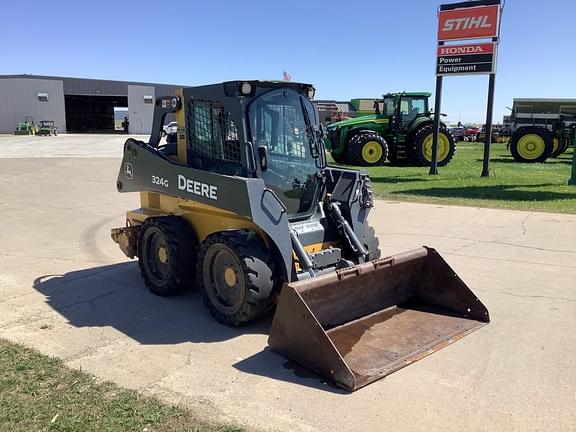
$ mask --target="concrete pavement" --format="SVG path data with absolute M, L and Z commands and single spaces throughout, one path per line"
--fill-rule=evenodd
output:
M 121 134 L 108 134 L 104 135 L 90 134 L 64 134 L 56 136 L 18 136 L 6 134 L 0 134 L 0 158 L 43 158 L 62 157 L 113 158 L 121 156 L 124 142 L 128 136 Z M 147 140 L 147 136 L 129 135 L 133 138 Z
M 127 260 L 110 238 L 110 228 L 124 224 L 124 210 L 138 207 L 138 194 L 119 194 L 114 190 L 119 158 L 41 158 L 29 151 L 26 159 L 0 158 L 0 317 L 0 337 L 19 342 L 64 359 L 68 365 L 165 400 L 180 403 L 202 416 L 258 429 L 292 431 L 380 431 L 385 429 L 408 431 L 571 431 L 576 429 L 576 216 L 378 201 L 371 217 L 385 255 L 424 245 L 435 246 L 490 310 L 492 323 L 451 346 L 354 393 L 346 393 L 265 348 L 270 318 L 240 329 L 230 329 L 212 321 L 195 291 L 175 298 L 158 298 L 147 291 L 140 278 L 136 262 Z M 0 155 L 7 156 L 4 141 L 0 140 Z M 71 144 L 73 155 L 84 151 Z

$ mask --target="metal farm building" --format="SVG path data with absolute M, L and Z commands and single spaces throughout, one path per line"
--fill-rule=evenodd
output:
M 128 108 L 127 115 L 129 119 L 129 134 L 149 134 L 151 129 L 155 96 L 174 95 L 175 89 L 183 86 L 119 81 L 28 75 L 0 75 L 0 133 L 12 133 L 18 123 L 24 121 L 27 116 L 31 116 L 37 124 L 40 120 L 53 120 L 59 132 L 79 133 L 83 132 L 102 133 L 115 131 L 115 108 Z

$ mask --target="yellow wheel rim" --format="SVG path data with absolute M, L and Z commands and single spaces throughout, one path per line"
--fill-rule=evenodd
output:
M 532 160 L 537 159 L 542 156 L 546 149 L 546 146 L 544 140 L 540 135 L 536 134 L 526 134 L 519 139 L 517 145 L 517 151 L 519 155 L 523 158 L 527 160 Z
M 441 162 L 448 157 L 450 150 L 450 143 L 448 137 L 444 133 L 440 132 L 438 138 L 437 163 Z M 425 138 L 423 142 L 423 147 L 422 151 L 425 158 L 428 162 L 432 161 L 433 134 L 434 133 L 429 133 Z
M 160 247 L 158 251 L 158 255 L 159 259 L 162 264 L 166 264 L 168 261 L 168 254 L 167 250 L 163 247 Z
M 236 275 L 233 269 L 229 267 L 228 269 L 227 267 L 224 273 L 224 277 L 226 284 L 230 287 L 234 287 L 236 284 L 237 280 Z
M 365 143 L 362 149 L 362 156 L 364 161 L 371 164 L 378 162 L 382 158 L 383 152 L 382 147 L 379 142 L 375 141 L 369 141 Z
M 553 138 L 553 152 L 556 152 L 558 150 L 560 143 L 559 139 L 557 138 Z

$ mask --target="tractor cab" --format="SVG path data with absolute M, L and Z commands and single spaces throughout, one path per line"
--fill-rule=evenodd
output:
M 429 116 L 429 108 L 428 101 L 430 93 L 425 92 L 423 93 L 391 93 L 384 95 L 383 99 L 375 101 L 375 109 L 377 114 L 381 114 L 389 119 L 389 122 L 392 126 L 391 133 L 405 132 L 411 129 L 412 125 L 416 119 Z

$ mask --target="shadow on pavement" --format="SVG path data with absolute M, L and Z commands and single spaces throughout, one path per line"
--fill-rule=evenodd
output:
M 314 388 L 338 394 L 350 394 L 350 392 L 340 388 L 331 382 L 303 367 L 279 355 L 267 347 L 262 351 L 257 353 L 252 356 L 242 360 L 233 365 L 237 370 L 254 375 L 263 376 L 282 381 Z
M 389 192 L 389 194 L 402 195 L 422 196 L 448 198 L 464 198 L 480 200 L 528 201 L 547 201 L 571 199 L 576 198 L 576 193 L 564 192 L 566 193 L 542 191 L 526 190 L 526 188 L 531 188 L 551 186 L 558 186 L 554 184 L 540 184 L 536 185 L 501 185 L 479 186 L 447 187 L 439 187 L 424 189 L 413 189 Z
M 256 322 L 237 328 L 230 328 L 214 320 L 204 306 L 200 295 L 192 290 L 181 295 L 167 298 L 157 296 L 149 292 L 141 278 L 137 262 L 126 262 L 117 264 L 74 271 L 61 275 L 47 275 L 39 277 L 34 281 L 34 288 L 46 297 L 46 302 L 72 325 L 76 327 L 111 327 L 144 345 L 163 344 L 176 344 L 185 342 L 204 343 L 226 341 L 245 334 L 268 334 L 271 326 L 272 314 Z M 344 394 L 348 393 L 317 375 L 291 362 L 267 348 L 235 364 L 235 369 L 251 374 Z
M 426 177 L 418 176 L 420 177 L 408 177 L 386 176 L 372 176 L 371 174 L 370 179 L 372 183 L 386 183 L 390 184 L 399 183 L 424 182 L 430 180 Z
M 271 324 L 271 316 L 240 328 L 230 328 L 215 321 L 203 305 L 201 297 L 193 290 L 177 296 L 165 298 L 157 296 L 149 292 L 141 278 L 137 262 L 123 263 L 75 271 L 60 275 L 47 275 L 39 277 L 34 281 L 34 288 L 45 296 L 48 304 L 74 326 L 81 327 L 110 326 L 143 344 L 175 344 L 185 342 L 216 342 L 232 339 L 244 334 L 267 334 Z
M 571 160 L 563 158 L 548 158 L 545 162 L 532 164 L 530 163 L 523 163 L 515 161 L 511 156 L 504 158 L 505 157 L 494 158 L 490 160 L 491 163 L 504 164 L 517 164 L 520 166 L 524 165 L 529 166 L 534 165 L 532 166 L 540 167 L 548 165 L 552 165 L 553 166 L 561 164 L 570 165 L 572 164 Z M 479 158 L 475 161 L 481 162 L 484 160 Z

